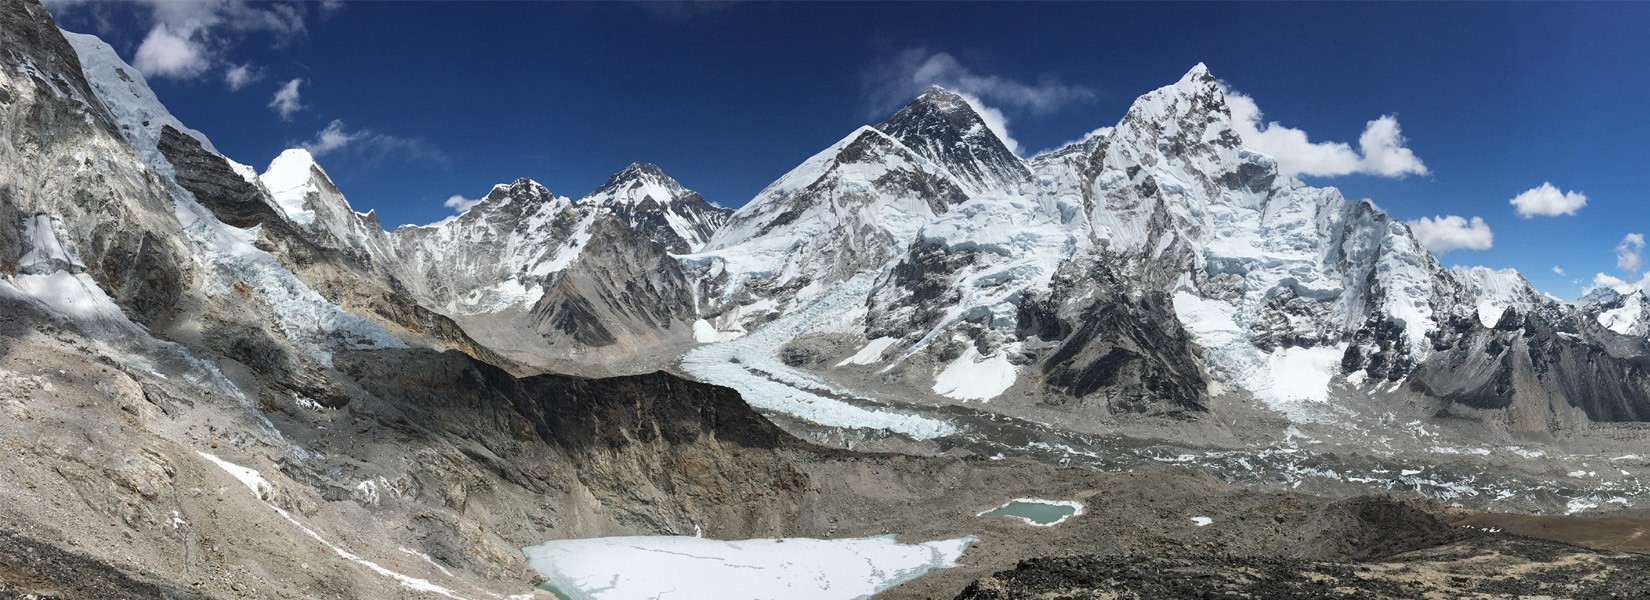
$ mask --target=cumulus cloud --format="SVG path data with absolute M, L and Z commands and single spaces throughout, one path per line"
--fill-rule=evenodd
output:
M 262 73 L 251 65 L 251 63 L 232 65 L 225 71 L 224 80 L 230 91 L 238 91 L 243 88 L 262 79 Z
M 150 30 L 137 49 L 133 65 L 147 76 L 188 79 L 201 74 L 211 66 L 211 62 L 203 45 L 173 31 L 165 25 L 158 25 Z
M 1282 173 L 1291 176 L 1301 175 L 1330 177 L 1353 174 L 1361 174 L 1398 178 L 1410 175 L 1426 175 L 1430 171 L 1406 144 L 1396 117 L 1389 114 L 1368 122 L 1359 139 L 1359 147 L 1355 150 L 1349 144 L 1338 142 L 1313 142 L 1305 131 L 1263 120 L 1263 115 L 1254 99 L 1237 91 L 1225 89 L 1226 101 L 1233 118 L 1233 126 L 1246 145 L 1271 155 L 1277 162 Z
M 879 61 L 864 71 L 862 81 L 871 118 L 886 116 L 934 84 L 958 93 L 966 99 L 990 129 L 1012 150 L 1017 151 L 1018 145 L 1009 134 L 1008 121 L 1001 107 L 1039 115 L 1052 112 L 1075 102 L 1093 100 L 1095 92 L 1085 87 L 1066 84 L 1051 76 L 1044 76 L 1033 83 L 1001 76 L 980 74 L 962 64 L 951 54 L 913 47 Z
M 303 83 L 303 79 L 292 79 L 280 87 L 269 102 L 268 107 L 279 115 L 284 120 L 290 120 L 292 114 L 302 109 L 300 87 Z
M 306 35 L 305 8 L 299 3 L 252 3 L 245 0 L 138 0 L 133 3 L 148 29 L 133 58 L 133 65 L 149 78 L 193 79 L 221 66 L 228 72 L 236 67 L 223 57 L 249 34 L 262 33 L 271 35 L 278 47 Z M 53 0 L 47 5 L 60 20 L 84 3 L 77 0 Z M 108 35 L 116 23 L 100 16 L 97 20 L 102 33 Z
M 1556 275 L 1561 276 L 1566 276 L 1566 272 L 1559 266 L 1553 266 L 1552 270 Z
M 474 206 L 480 203 L 481 199 L 468 199 L 460 195 L 455 194 L 451 196 L 443 202 L 443 206 L 453 209 L 455 213 L 464 213 Z
M 333 120 L 324 128 L 318 132 L 314 140 L 305 143 L 300 146 L 307 150 L 313 155 L 318 157 L 342 148 L 369 135 L 369 133 L 363 131 L 351 132 L 345 130 L 343 120 Z
M 1493 241 L 1493 231 L 1480 217 L 1473 217 L 1469 220 L 1460 216 L 1450 216 L 1425 217 L 1407 222 L 1418 241 L 1425 247 L 1435 253 L 1441 255 L 1456 249 L 1483 250 L 1491 248 Z
M 1642 255 L 1645 245 L 1644 235 L 1637 233 L 1628 233 L 1615 248 L 1617 266 L 1630 276 L 1636 275 L 1642 265 Z
M 379 133 L 366 129 L 350 130 L 342 120 L 332 120 L 310 140 L 297 144 L 317 157 L 342 152 L 365 158 L 368 165 L 391 158 L 434 163 L 446 163 L 447 156 L 424 140 L 402 137 Z
M 1573 215 L 1587 203 L 1587 198 L 1583 193 L 1576 191 L 1563 192 L 1549 182 L 1545 182 L 1540 186 L 1524 191 L 1509 201 L 1517 213 L 1522 217 Z

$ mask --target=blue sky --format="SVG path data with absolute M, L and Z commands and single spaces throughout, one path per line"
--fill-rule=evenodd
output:
M 1174 81 L 1199 61 L 1261 111 L 1276 153 L 1325 173 L 1303 178 L 1375 202 L 1402 220 L 1451 216 L 1431 239 L 1445 264 L 1519 268 L 1541 290 L 1572 298 L 1602 273 L 1638 282 L 1637 245 L 1627 235 L 1646 231 L 1650 123 L 1650 4 L 1318 4 L 550 3 L 329 2 L 295 4 L 168 0 L 115 3 L 57 0 L 48 3 L 66 29 L 100 34 L 146 74 L 161 98 L 182 121 L 206 133 L 226 155 L 261 168 L 285 147 L 329 141 L 319 159 L 358 210 L 376 209 L 387 225 L 433 222 L 451 213 L 444 200 L 482 196 L 493 184 L 531 176 L 561 195 L 582 196 L 631 161 L 651 161 L 723 206 L 739 206 L 776 177 L 861 124 L 877 122 L 928 81 L 962 89 L 1001 113 L 1022 154 L 1029 155 L 1116 122 L 1136 96 Z M 1361 154 L 1360 140 L 1372 120 L 1402 128 L 1378 154 Z M 1521 217 L 1509 200 L 1546 182 L 1556 187 L 1527 206 L 1571 215 Z M 1346 143 L 1349 150 L 1290 141 L 1301 133 L 1318 142 Z

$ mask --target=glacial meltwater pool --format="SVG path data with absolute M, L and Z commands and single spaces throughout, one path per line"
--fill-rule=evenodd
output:
M 1082 514 L 1083 504 L 1075 501 L 1060 501 L 1022 498 L 1013 500 L 997 508 L 980 513 L 976 516 L 1006 516 L 1018 518 L 1033 526 L 1054 526 L 1071 517 Z
M 546 578 L 543 588 L 566 600 L 632 600 L 655 599 L 756 600 L 760 599 L 851 600 L 865 598 L 926 573 L 931 569 L 951 567 L 976 538 L 965 537 L 914 544 L 898 543 L 893 535 L 833 540 L 798 538 L 725 541 L 683 536 L 642 536 L 557 540 L 523 549 L 529 565 Z

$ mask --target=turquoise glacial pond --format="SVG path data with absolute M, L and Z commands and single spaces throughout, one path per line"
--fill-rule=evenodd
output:
M 977 516 L 1008 516 L 1018 518 L 1032 525 L 1043 526 L 1051 526 L 1056 525 L 1075 515 L 1081 514 L 1083 505 L 1079 502 L 1067 501 L 1056 501 L 1033 499 L 1016 499 L 998 508 L 981 513 Z

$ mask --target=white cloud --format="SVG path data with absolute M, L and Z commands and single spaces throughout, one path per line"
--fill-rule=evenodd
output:
M 1460 216 L 1450 216 L 1425 217 L 1407 222 L 1418 241 L 1426 248 L 1437 254 L 1444 254 L 1456 249 L 1483 250 L 1492 248 L 1493 234 L 1490 227 L 1479 217 L 1473 217 L 1469 220 Z
M 1401 177 L 1412 174 L 1425 175 L 1430 171 L 1406 144 L 1397 119 L 1389 114 L 1368 122 L 1359 139 L 1359 147 L 1356 151 L 1349 144 L 1338 142 L 1312 142 L 1305 131 L 1288 127 L 1276 122 L 1263 122 L 1263 115 L 1254 99 L 1237 91 L 1225 89 L 1226 103 L 1232 114 L 1233 126 L 1246 145 L 1270 155 L 1277 161 L 1281 172 L 1289 176 L 1301 175 L 1330 177 L 1352 174 L 1362 174 L 1386 177 Z
M 453 209 L 455 213 L 464 213 L 474 206 L 480 203 L 481 199 L 468 199 L 456 194 L 451 196 L 443 202 L 443 206 Z
M 176 33 L 164 25 L 158 25 L 150 30 L 137 49 L 133 65 L 147 76 L 186 79 L 194 77 L 207 70 L 211 65 L 206 49 L 198 42 Z
M 959 92 L 958 95 L 963 98 L 980 117 L 985 126 L 1002 141 L 1005 147 L 1012 153 L 1018 154 L 1019 143 L 1009 133 L 1007 125 L 1008 120 L 1000 110 L 986 105 L 978 98 L 966 93 Z
M 238 91 L 250 84 L 262 79 L 263 74 L 249 63 L 245 64 L 232 65 L 225 71 L 224 80 L 230 91 Z
M 316 157 L 331 153 L 371 134 L 365 131 L 349 132 L 344 129 L 344 123 L 340 120 L 333 120 L 324 128 L 318 132 L 314 140 L 300 145 Z
M 368 164 L 391 158 L 438 163 L 445 163 L 448 157 L 424 140 L 401 137 L 378 133 L 365 129 L 350 131 L 342 120 L 332 120 L 310 140 L 296 144 L 317 157 L 346 150 L 351 154 L 365 157 Z
M 290 120 L 291 115 L 304 107 L 301 103 L 300 87 L 303 83 L 303 79 L 292 79 L 280 87 L 269 102 L 268 107 L 280 115 L 283 120 Z
M 1572 215 L 1587 204 L 1587 198 L 1583 193 L 1575 191 L 1563 192 L 1548 182 L 1544 182 L 1541 186 L 1524 191 L 1509 201 L 1519 215 L 1525 218 L 1531 218 L 1535 216 L 1551 216 Z
M 1074 102 L 1092 100 L 1096 93 L 1085 87 L 1065 84 L 1048 75 L 1032 83 L 994 75 L 982 75 L 963 65 L 950 54 L 915 47 L 878 62 L 863 72 L 863 83 L 872 119 L 885 116 L 936 84 L 964 97 L 992 130 L 1012 150 L 1017 151 L 1018 143 L 1009 135 L 1008 120 L 1003 111 L 991 105 L 1026 111 L 1033 114 L 1046 114 Z
M 1553 266 L 1552 270 L 1556 275 L 1561 276 L 1566 276 L 1566 272 L 1559 266 Z
M 1620 278 L 1602 273 L 1596 273 L 1592 282 L 1593 287 L 1607 287 L 1623 292 L 1635 285 Z
M 251 33 L 266 33 L 273 37 L 276 46 L 282 46 L 307 34 L 304 6 L 294 3 L 254 3 L 243 0 L 139 0 L 133 3 L 146 18 L 147 33 L 134 55 L 133 65 L 150 78 L 193 79 L 221 65 L 228 71 L 236 68 L 224 56 Z M 59 20 L 85 3 L 78 0 L 52 0 L 47 4 Z M 115 27 L 126 28 L 128 23 L 116 23 L 100 16 L 97 20 L 102 34 L 109 35 Z
M 1644 235 L 1637 233 L 1627 233 L 1619 244 L 1615 247 L 1615 251 L 1618 267 L 1630 276 L 1636 275 L 1642 264 L 1642 255 L 1645 245 Z

